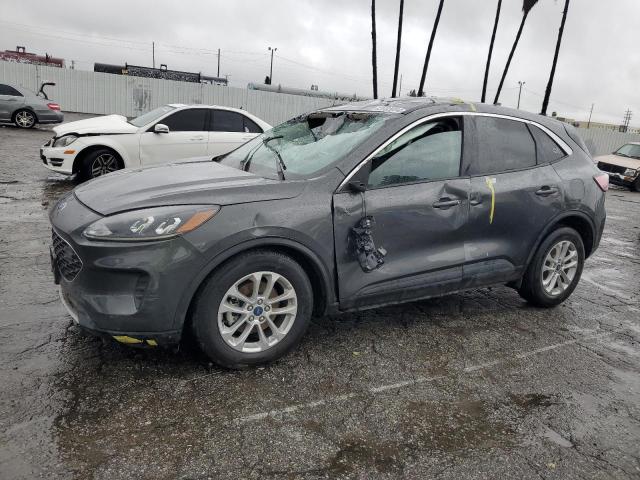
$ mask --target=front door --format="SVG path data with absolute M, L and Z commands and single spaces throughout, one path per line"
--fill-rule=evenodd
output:
M 468 212 L 469 179 L 460 177 L 459 173 L 462 154 L 462 119 L 455 117 L 448 117 L 414 126 L 377 152 L 365 167 L 369 171 L 366 190 L 363 194 L 346 191 L 334 194 L 334 228 L 340 302 L 342 308 L 390 303 L 441 294 L 458 288 L 462 278 L 462 265 L 464 261 L 464 244 L 462 234 L 466 224 Z M 355 246 L 353 227 L 366 215 L 373 217 L 372 237 L 376 245 L 385 249 L 384 263 L 378 268 L 366 273 L 359 261 Z
M 559 146 L 545 133 L 537 127 L 518 120 L 484 116 L 474 116 L 467 133 L 470 145 L 463 170 L 471 176 L 470 208 L 468 225 L 465 235 L 466 262 L 463 275 L 465 287 L 506 282 L 519 278 L 522 274 L 529 256 L 545 226 L 562 210 L 563 201 L 560 188 L 561 180 L 550 163 L 565 155 Z
M 0 84 L 0 121 L 11 121 L 13 112 L 24 104 L 24 98 L 22 94 L 14 88 L 8 85 Z
M 206 127 L 207 125 L 208 109 L 198 108 L 193 108 L 179 111 L 157 122 L 169 126 L 169 133 L 155 133 L 152 126 L 148 131 L 141 134 L 140 139 L 140 159 L 143 166 L 165 163 L 192 157 L 201 157 L 207 155 L 208 132 Z

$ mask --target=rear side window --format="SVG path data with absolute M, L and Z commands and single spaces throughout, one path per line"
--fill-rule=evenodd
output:
M 477 134 L 476 150 L 475 155 L 471 160 L 468 173 L 472 175 L 479 175 L 495 173 L 532 167 L 536 165 L 536 147 L 532 136 L 526 124 L 518 121 L 500 118 L 479 116 L 475 118 Z
M 528 125 L 530 130 L 535 139 L 537 155 L 537 164 L 543 164 L 553 162 L 567 156 L 560 146 L 546 133 L 534 125 Z
M 0 95 L 17 96 L 23 97 L 21 96 L 23 96 L 19 91 L 12 87 L 8 85 L 0 84 Z
M 247 133 L 263 133 L 263 130 L 257 124 L 247 117 L 243 115 L 244 128 L 244 132 Z
M 212 110 L 212 122 L 211 131 L 230 132 L 244 132 L 244 116 L 234 112 L 222 110 Z
M 205 123 L 207 112 L 205 109 L 185 109 L 177 112 L 162 120 L 160 123 L 167 125 L 171 132 L 188 131 L 205 131 Z
M 376 154 L 371 163 L 371 170 L 368 182 L 369 187 L 373 188 L 412 182 L 438 180 L 459 177 L 462 138 L 459 118 L 447 118 L 418 125 L 402 135 Z

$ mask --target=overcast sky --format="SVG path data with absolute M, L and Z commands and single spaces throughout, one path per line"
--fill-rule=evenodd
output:
M 165 63 L 170 68 L 216 75 L 216 49 L 221 48 L 221 75 L 229 74 L 231 85 L 245 88 L 248 82 L 262 82 L 269 71 L 269 46 L 278 47 L 274 61 L 273 83 L 305 89 L 316 83 L 320 89 L 371 95 L 371 31 L 370 0 L 202 0 L 107 1 L 73 0 L 61 1 L 3 0 L 0 21 L 0 51 L 24 44 L 30 52 L 45 53 L 75 61 L 77 68 L 92 69 L 93 62 L 152 65 L 151 42 L 156 41 L 156 64 Z M 558 115 L 587 120 L 591 103 L 595 103 L 593 120 L 620 123 L 627 107 L 634 111 L 631 125 L 640 124 L 640 54 L 637 30 L 640 8 L 639 0 L 572 0 L 570 7 L 549 110 L 558 111 Z M 497 0 L 446 0 L 433 51 L 425 88 L 428 94 L 457 97 L 479 102 L 487 53 Z M 526 81 L 520 107 L 539 113 L 551 65 L 564 0 L 540 0 L 530 14 L 500 97 L 503 105 L 516 106 L 519 80 Z M 438 0 L 406 0 L 400 68 L 403 94 L 418 85 Z M 397 30 L 398 0 L 377 0 L 378 70 L 381 95 L 391 94 Z M 504 0 L 489 82 L 491 101 L 521 18 L 522 0 Z

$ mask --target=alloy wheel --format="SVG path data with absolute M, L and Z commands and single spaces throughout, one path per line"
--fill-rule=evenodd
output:
M 15 120 L 18 125 L 22 128 L 30 128 L 34 125 L 35 121 L 35 116 L 31 112 L 27 111 L 21 111 L 16 114 Z
M 552 246 L 546 256 L 542 266 L 542 284 L 546 293 L 551 296 L 557 296 L 562 294 L 572 283 L 578 268 L 579 257 L 576 247 L 573 242 L 566 240 L 562 240 Z
M 235 350 L 245 353 L 255 353 L 262 352 L 272 347 L 281 341 L 291 329 L 296 318 L 297 312 L 297 295 L 291 283 L 283 276 L 274 272 L 260 271 L 245 276 L 233 284 L 224 295 L 218 310 L 218 328 L 225 343 Z
M 118 162 L 114 155 L 107 153 L 99 155 L 95 158 L 91 165 L 91 173 L 92 177 L 97 177 L 118 170 Z

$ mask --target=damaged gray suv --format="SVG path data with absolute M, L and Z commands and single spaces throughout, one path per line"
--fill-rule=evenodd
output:
M 604 226 L 608 177 L 594 166 L 585 146 L 573 128 L 552 119 L 499 107 L 440 99 L 422 98 L 362 102 L 325 109 L 289 120 L 220 158 L 114 173 L 76 188 L 52 209 L 52 266 L 64 305 L 81 328 L 130 344 L 149 346 L 175 344 L 189 328 L 206 354 L 219 365 L 236 368 L 270 361 L 282 356 L 300 341 L 312 317 L 421 299 L 493 284 L 508 284 L 534 306 L 553 307 L 567 298 L 577 286 L 585 260 L 598 246 Z

